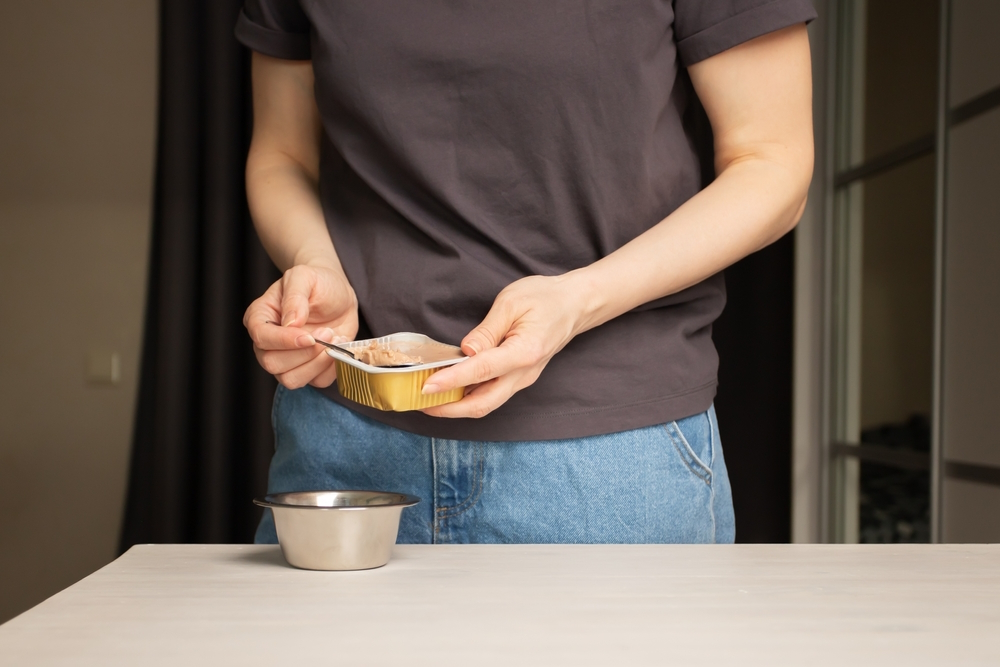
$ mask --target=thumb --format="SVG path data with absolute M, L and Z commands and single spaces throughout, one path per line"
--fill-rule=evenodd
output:
M 498 347 L 510 330 L 512 322 L 507 309 L 495 303 L 483 321 L 462 339 L 461 348 L 467 356 L 473 356 L 486 350 Z
M 281 308 L 282 318 L 282 326 L 302 327 L 309 319 L 309 304 L 314 282 L 311 272 L 304 267 L 294 267 L 283 276 Z

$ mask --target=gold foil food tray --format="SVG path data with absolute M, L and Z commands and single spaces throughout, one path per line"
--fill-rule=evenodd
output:
M 422 409 L 460 400 L 464 395 L 464 388 L 457 388 L 449 391 L 426 395 L 421 394 L 423 383 L 440 368 L 417 369 L 411 372 L 379 373 L 370 373 L 336 359 L 338 389 L 341 395 L 350 400 L 376 409 L 388 411 L 405 411 Z

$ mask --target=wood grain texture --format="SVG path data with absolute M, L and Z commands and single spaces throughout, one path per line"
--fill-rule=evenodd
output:
M 0 628 L 0 665 L 23 665 L 369 665 L 731 665 L 999 664 L 1000 652 L 1000 545 L 829 546 L 825 545 L 645 546 L 397 546 L 389 566 L 366 572 L 310 572 L 288 568 L 275 547 L 228 545 L 148 545 L 135 547 L 118 560 Z

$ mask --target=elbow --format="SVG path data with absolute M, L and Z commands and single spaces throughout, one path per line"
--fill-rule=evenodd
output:
M 804 195 L 799 201 L 792 214 L 786 223 L 784 228 L 781 233 L 782 236 L 792 231 L 797 225 L 803 216 L 807 203 L 808 195 Z
M 788 208 L 789 214 L 780 233 L 784 235 L 793 230 L 801 219 L 804 214 L 808 201 L 808 195 L 812 180 L 814 167 L 814 157 L 812 143 L 808 142 L 808 149 L 803 156 L 792 165 L 791 174 L 790 200 Z

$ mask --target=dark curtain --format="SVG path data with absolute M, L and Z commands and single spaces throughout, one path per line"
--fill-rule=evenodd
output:
M 726 270 L 727 306 L 713 330 L 713 337 L 720 355 L 719 387 L 716 405 L 725 457 L 733 489 L 737 542 L 789 542 L 791 526 L 792 380 L 794 236 L 789 234 L 774 244 L 746 258 Z
M 249 500 L 265 491 L 267 466 L 273 447 L 269 410 L 275 382 L 257 366 L 240 319 L 247 304 L 277 278 L 252 229 L 245 203 L 243 170 L 250 130 L 248 54 L 233 38 L 232 29 L 242 0 L 173 0 L 161 3 L 160 96 L 155 194 L 144 344 L 129 486 L 121 546 L 151 542 L 245 542 L 251 540 L 258 513 Z M 738 542 L 787 542 L 790 526 L 792 279 L 791 235 L 727 270 L 728 307 L 713 331 L 722 361 L 717 407 L 736 505 Z M 710 151 L 710 134 L 700 133 Z M 704 128 L 708 119 L 692 118 Z
M 273 447 L 269 415 L 275 381 L 258 367 L 240 318 L 248 303 L 277 278 L 254 233 L 245 203 L 243 173 L 250 128 L 248 53 L 233 39 L 233 26 L 242 0 L 172 0 L 161 2 L 159 108 L 156 173 L 144 340 L 128 494 L 121 544 L 123 550 L 138 542 L 243 542 L 251 540 L 258 513 L 249 500 L 266 489 L 266 467 Z

